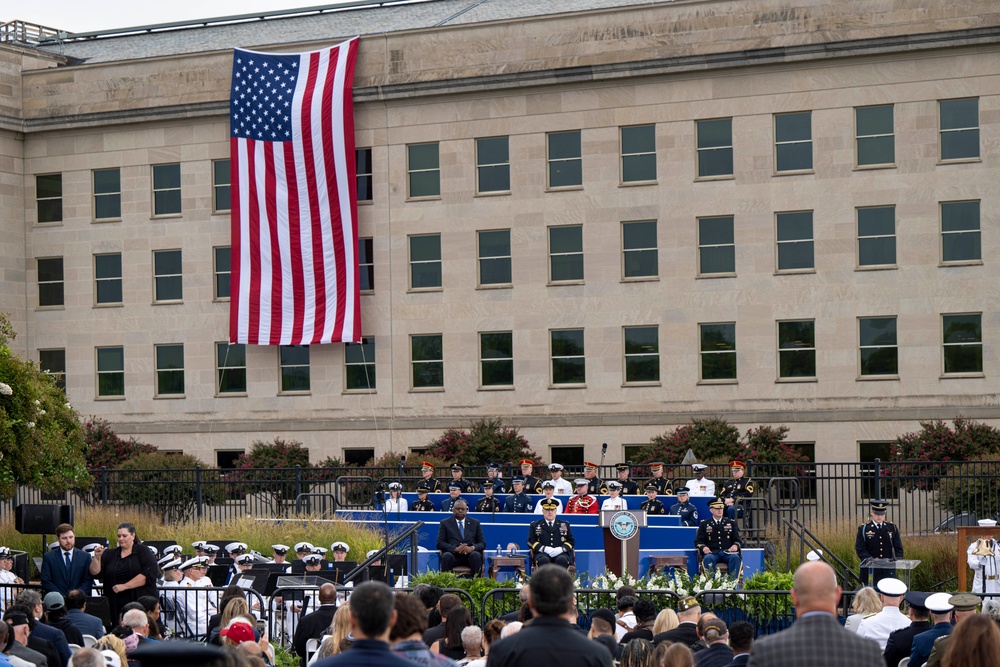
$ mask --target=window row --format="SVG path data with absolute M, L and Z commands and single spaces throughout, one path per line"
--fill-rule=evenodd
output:
M 983 369 L 982 313 L 942 314 L 942 374 L 946 376 L 982 376 Z M 899 377 L 899 354 L 896 316 L 858 318 L 858 378 L 863 379 L 891 379 Z M 816 321 L 810 319 L 776 321 L 776 376 L 778 381 L 808 381 L 817 379 Z M 699 381 L 705 383 L 738 381 L 736 322 L 699 323 Z M 659 325 L 644 325 L 622 327 L 622 368 L 624 385 L 658 385 L 661 381 Z M 581 328 L 549 330 L 549 382 L 552 387 L 585 386 L 587 364 L 585 330 Z M 514 336 L 511 330 L 478 333 L 479 387 L 486 389 L 514 389 Z M 410 386 L 413 390 L 442 390 L 445 386 L 445 362 L 443 334 L 413 334 L 409 336 Z M 160 397 L 182 397 L 185 393 L 184 344 L 163 344 L 154 346 L 155 396 Z M 376 387 L 376 351 L 374 338 L 364 338 L 362 343 L 345 345 L 344 391 L 374 391 Z M 247 393 L 246 346 L 216 342 L 216 390 L 219 395 Z M 282 394 L 311 391 L 309 346 L 282 346 L 278 348 L 279 384 Z M 96 347 L 97 397 L 114 398 L 125 396 L 125 349 L 120 346 Z M 64 349 L 39 350 L 40 368 L 53 375 L 65 387 L 66 359 Z

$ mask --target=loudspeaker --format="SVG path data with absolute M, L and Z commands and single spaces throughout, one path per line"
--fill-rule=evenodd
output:
M 74 510 L 72 505 L 19 504 L 15 509 L 15 529 L 22 534 L 54 534 L 57 526 L 63 523 L 73 524 Z

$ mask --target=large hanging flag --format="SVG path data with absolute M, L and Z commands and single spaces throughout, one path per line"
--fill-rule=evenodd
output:
M 302 345 L 337 342 L 361 342 L 361 330 L 357 249 L 357 198 L 352 89 L 358 41 L 357 37 L 329 49 L 299 54 L 275 54 L 235 49 L 231 93 L 231 197 L 232 219 L 230 338 L 231 343 L 263 345 Z

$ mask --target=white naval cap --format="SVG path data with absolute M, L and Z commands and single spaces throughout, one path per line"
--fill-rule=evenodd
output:
M 349 553 L 349 546 L 345 542 L 339 541 L 331 544 L 330 549 L 335 552 L 340 551 L 345 553 Z
M 896 578 L 887 577 L 880 580 L 877 584 L 878 591 L 884 595 L 892 597 L 899 597 L 905 595 L 908 589 L 904 582 Z
M 954 607 L 949 601 L 951 597 L 951 593 L 934 593 L 928 597 L 924 605 L 929 611 L 937 613 L 944 613 L 952 611 Z

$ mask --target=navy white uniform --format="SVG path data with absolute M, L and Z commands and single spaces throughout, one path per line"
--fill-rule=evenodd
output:
M 532 523 L 529 527 L 527 542 L 530 550 L 535 554 L 535 563 L 537 567 L 552 562 L 567 568 L 570 563 L 575 542 L 569 522 L 553 519 L 551 527 L 545 519 L 541 519 Z M 562 550 L 560 554 L 552 555 L 545 552 L 546 548 L 554 548 Z
M 993 555 L 974 555 L 979 542 L 972 542 L 967 549 L 967 564 L 975 573 L 972 589 L 973 593 L 986 593 L 1000 595 L 1000 555 L 1000 544 L 993 538 L 986 538 L 988 547 L 993 551 Z M 997 596 L 985 599 L 998 599 Z

